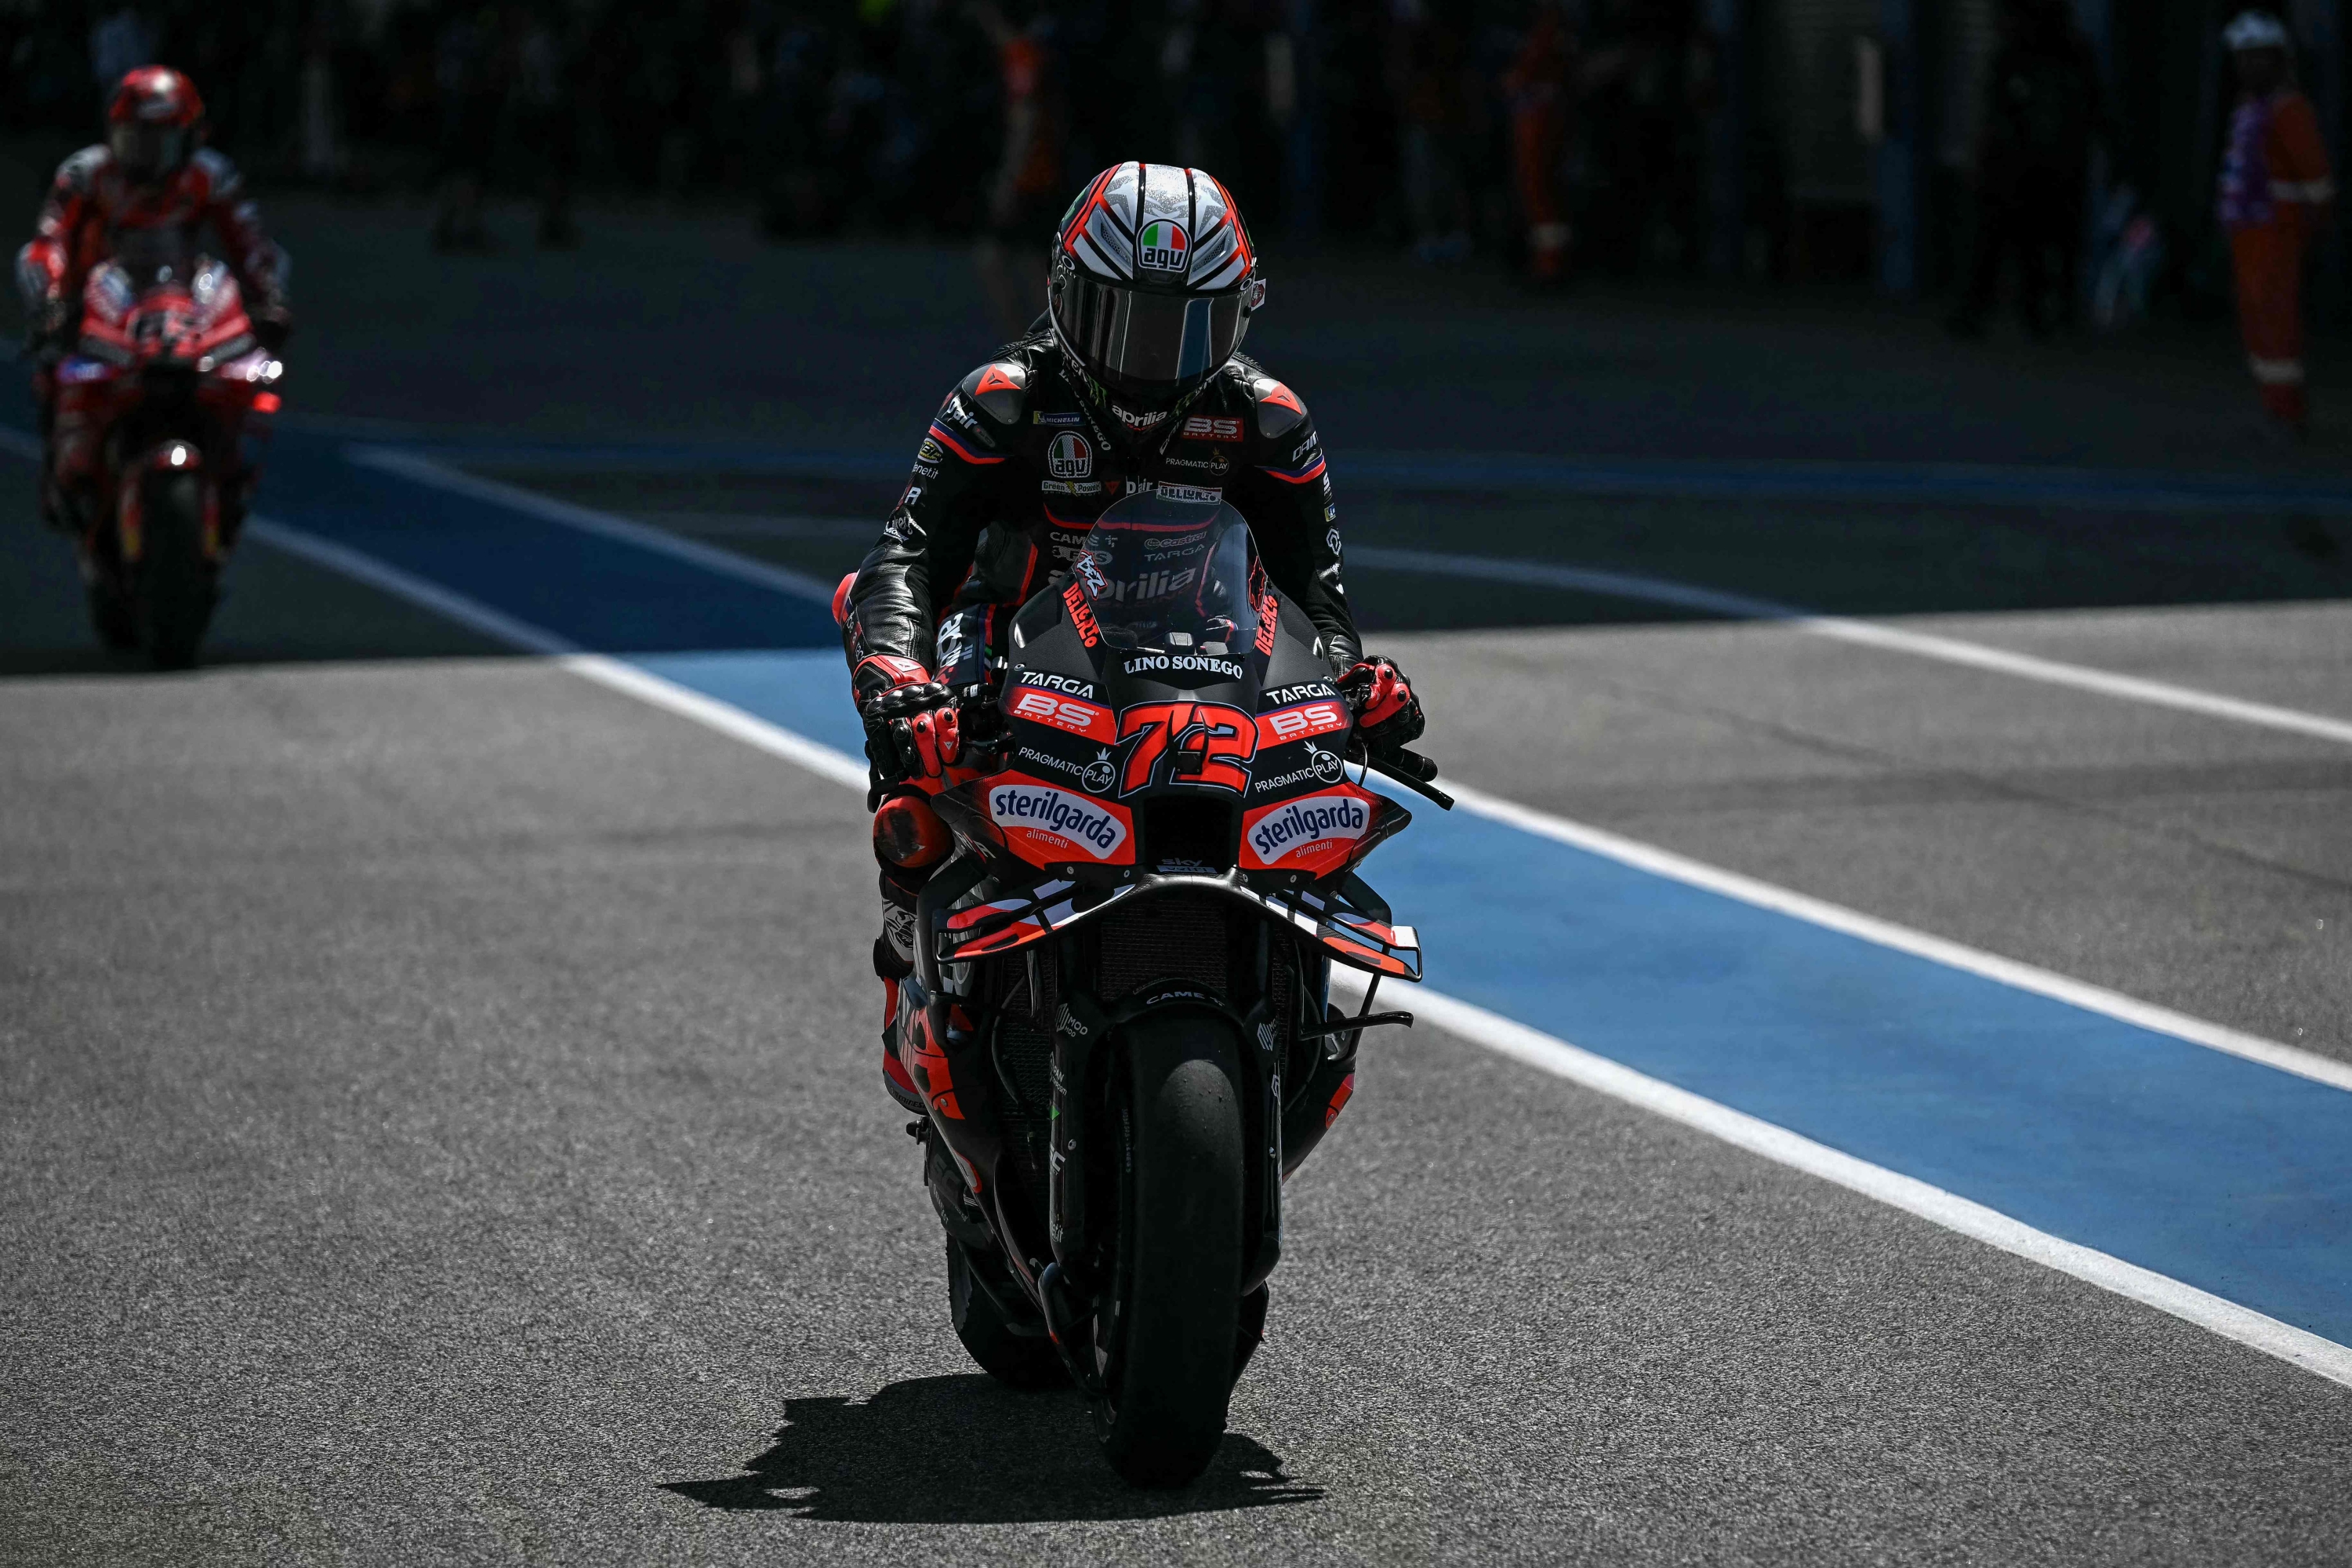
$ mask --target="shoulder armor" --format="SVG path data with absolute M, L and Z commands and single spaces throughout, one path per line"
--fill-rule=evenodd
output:
M 98 143 L 82 148 L 61 162 L 56 174 L 56 182 L 85 195 L 92 189 L 99 175 L 110 160 L 110 152 L 105 144 Z
M 1255 404 L 1259 430 L 1266 437 L 1280 437 L 1303 422 L 1307 417 L 1303 404 L 1285 384 L 1270 376 L 1261 374 L 1253 379 L 1249 391 Z
M 1014 358 L 992 362 L 971 372 L 958 386 L 964 398 L 1000 425 L 1010 426 L 1018 421 L 1024 406 L 1031 374 L 1029 367 Z
M 233 162 L 224 154 L 210 147 L 197 149 L 191 160 L 192 164 L 202 173 L 208 183 L 210 196 L 215 200 L 224 200 L 236 194 L 241 185 L 241 176 Z

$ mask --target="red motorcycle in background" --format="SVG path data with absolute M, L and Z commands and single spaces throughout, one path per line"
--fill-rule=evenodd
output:
M 74 350 L 41 374 L 54 379 L 55 510 L 75 532 L 93 625 L 107 647 L 144 649 L 158 669 L 191 667 L 218 597 L 220 573 L 236 539 L 258 471 L 256 450 L 279 405 L 280 362 L 259 345 L 233 272 L 222 261 L 198 257 L 190 264 L 131 268 L 116 260 L 96 268 L 84 289 L 80 332 Z

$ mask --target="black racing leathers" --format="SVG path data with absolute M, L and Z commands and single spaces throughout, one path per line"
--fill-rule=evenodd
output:
M 1360 647 L 1341 584 L 1340 538 L 1320 440 L 1300 399 L 1250 360 L 1237 356 L 1159 427 L 1113 442 L 1104 426 L 1118 417 L 1089 400 L 1048 333 L 1039 333 L 969 374 L 948 397 L 919 446 L 909 485 L 853 580 L 843 628 L 850 665 L 879 654 L 914 660 L 932 669 L 945 663 L 934 643 L 942 618 L 978 606 L 980 640 L 998 653 L 1013 613 L 1070 563 L 1096 518 L 1111 503 L 1146 485 L 1193 499 L 1226 500 L 1247 520 L 1272 582 L 1311 617 L 1338 671 L 1358 660 Z

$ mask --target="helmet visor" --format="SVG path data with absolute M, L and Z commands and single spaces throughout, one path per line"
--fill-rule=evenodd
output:
M 1187 295 L 1147 292 L 1079 274 L 1066 279 L 1055 301 L 1057 325 L 1088 370 L 1110 388 L 1138 401 L 1173 395 L 1193 385 L 1222 366 L 1239 346 L 1244 322 L 1242 294 Z
M 110 146 L 117 164 L 133 177 L 149 177 L 175 169 L 185 160 L 189 139 L 187 127 L 132 121 L 114 124 L 110 131 Z

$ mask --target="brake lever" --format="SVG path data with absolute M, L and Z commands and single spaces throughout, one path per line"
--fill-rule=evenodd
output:
M 1398 747 L 1395 761 L 1388 761 L 1373 754 L 1358 740 L 1351 747 L 1358 753 L 1355 760 L 1449 811 L 1454 808 L 1454 798 L 1426 781 L 1437 777 L 1438 768 L 1434 761 L 1407 749 Z

